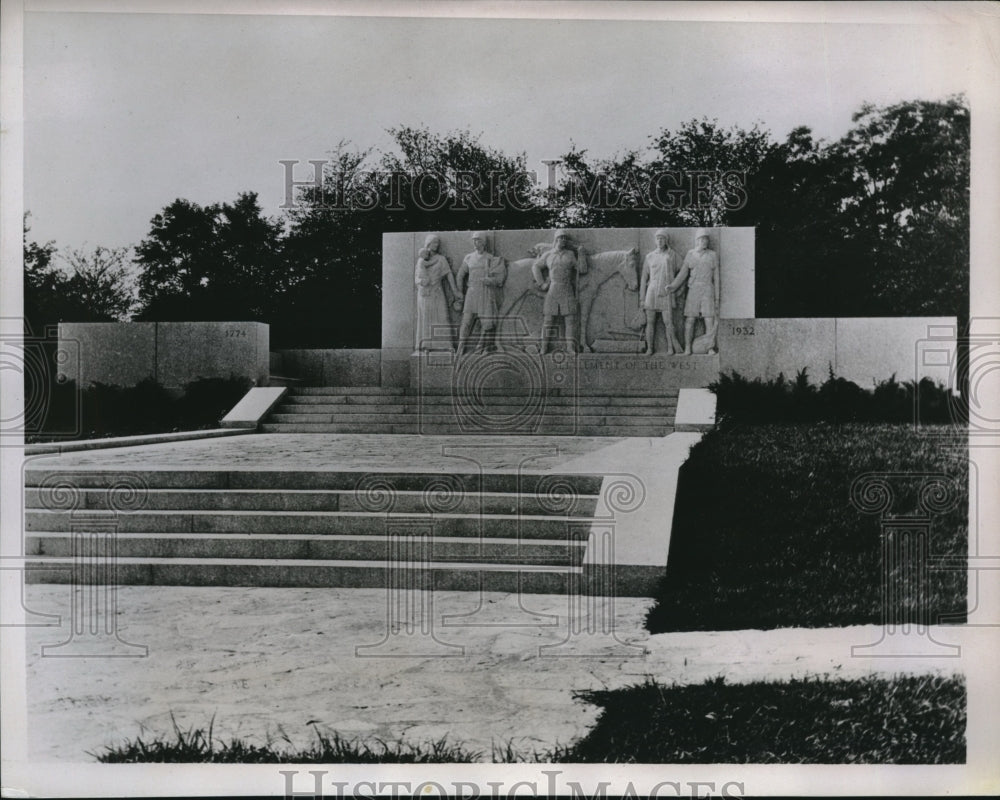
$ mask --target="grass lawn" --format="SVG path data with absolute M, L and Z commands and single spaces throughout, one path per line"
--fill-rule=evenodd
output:
M 581 693 L 578 697 L 603 708 L 597 723 L 588 735 L 570 746 L 526 754 L 509 745 L 496 747 L 488 760 L 496 762 L 567 763 L 756 763 L 925 764 L 965 763 L 966 690 L 963 678 L 928 676 L 899 676 L 853 680 L 799 680 L 728 685 L 719 679 L 691 686 L 669 687 L 652 682 L 619 690 Z M 273 744 L 258 746 L 239 741 L 217 742 L 209 730 L 175 730 L 172 738 L 137 739 L 96 756 L 103 763 L 459 763 L 483 761 L 482 754 L 446 740 L 423 743 L 368 741 L 318 734 L 315 745 L 302 751 Z
M 964 764 L 965 760 L 966 690 L 963 678 L 928 676 L 899 676 L 856 680 L 801 680 L 725 685 L 721 679 L 684 687 L 667 687 L 654 683 L 616 691 L 590 692 L 580 696 L 604 708 L 596 725 L 587 736 L 558 756 L 562 762 L 679 763 Z
M 854 479 L 867 472 L 906 473 L 891 480 L 896 493 L 891 510 L 894 514 L 912 514 L 917 508 L 917 490 L 923 474 L 945 475 L 955 480 L 961 493 L 953 510 L 932 515 L 929 530 L 929 554 L 964 557 L 967 553 L 968 459 L 961 440 L 922 435 L 909 424 L 811 424 L 732 425 L 710 432 L 694 447 L 680 474 L 667 571 L 646 621 L 649 631 L 764 629 L 783 627 L 830 627 L 883 622 L 881 521 L 878 515 L 864 513 L 851 503 L 850 490 Z M 891 610 L 893 622 L 960 623 L 966 619 L 966 570 L 936 570 L 931 563 L 926 582 L 915 584 L 893 574 L 894 588 L 904 587 L 902 604 Z

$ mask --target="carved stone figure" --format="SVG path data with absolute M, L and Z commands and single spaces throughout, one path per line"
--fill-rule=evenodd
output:
M 667 355 L 681 352 L 682 346 L 677 337 L 674 321 L 674 311 L 677 307 L 677 293 L 672 290 L 671 286 L 680 269 L 681 259 L 679 253 L 669 245 L 669 233 L 664 229 L 658 229 L 655 234 L 657 249 L 647 254 L 643 263 L 640 285 L 640 300 L 645 311 L 646 324 L 645 329 L 646 346 L 645 353 L 652 356 L 654 348 L 657 314 L 662 318 L 667 338 Z
M 450 324 L 447 299 L 445 295 L 444 282 L 448 283 L 455 298 L 460 294 L 447 258 L 440 252 L 440 237 L 430 233 L 425 239 L 424 247 L 420 250 L 415 269 L 415 283 L 417 288 L 416 341 L 416 350 L 446 349 L 454 349 L 449 335 L 447 339 L 442 339 L 442 330 L 448 330 Z
M 676 290 L 687 281 L 688 293 L 684 308 L 685 320 L 685 343 L 684 354 L 691 355 L 693 351 L 694 333 L 695 323 L 698 317 L 704 318 L 706 330 L 704 337 L 708 346 L 704 352 L 713 354 L 717 352 L 717 336 L 720 295 L 718 253 L 709 248 L 709 230 L 700 227 L 695 234 L 696 247 L 687 253 L 680 271 L 671 285 L 671 289 Z
M 540 313 L 546 295 L 536 281 L 532 269 L 536 261 L 552 249 L 550 241 L 530 247 L 531 257 L 512 261 L 508 266 L 508 274 L 500 316 L 505 329 L 505 340 L 509 342 L 523 337 L 533 330 L 536 343 L 541 334 L 541 326 L 536 324 L 535 313 Z M 580 316 L 579 344 L 584 351 L 591 352 L 588 338 L 588 326 L 591 312 L 602 285 L 615 278 L 621 278 L 629 292 L 637 292 L 639 285 L 639 249 L 607 251 L 590 254 L 580 247 L 576 249 L 578 257 L 586 259 L 588 271 L 577 279 L 577 294 Z M 528 307 L 537 304 L 538 312 L 528 311 Z
M 471 235 L 474 251 L 466 255 L 458 272 L 458 283 L 460 287 L 467 278 L 468 284 L 465 294 L 458 349 L 459 356 L 463 354 L 474 324 L 479 321 L 481 333 L 476 353 L 495 349 L 496 327 L 499 319 L 502 300 L 501 290 L 506 279 L 506 265 L 503 259 L 486 252 L 486 233 L 476 232 Z
M 579 352 L 579 337 L 578 333 L 579 307 L 575 284 L 578 275 L 586 274 L 588 267 L 586 256 L 581 249 L 579 254 L 570 247 L 568 233 L 563 230 L 555 231 L 553 248 L 537 259 L 532 266 L 532 275 L 541 290 L 546 292 L 543 310 L 543 320 L 539 348 L 541 355 L 546 353 L 549 339 L 556 317 L 565 319 L 567 339 L 572 352 Z

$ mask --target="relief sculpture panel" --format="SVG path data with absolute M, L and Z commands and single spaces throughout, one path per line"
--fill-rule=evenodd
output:
M 513 349 L 542 354 L 559 348 L 572 352 L 641 355 L 695 355 L 716 353 L 721 287 L 717 230 L 660 229 L 652 233 L 655 247 L 642 249 L 652 230 L 616 229 L 457 233 L 446 234 L 451 251 L 464 238 L 466 254 L 442 252 L 442 234 L 416 234 L 414 248 L 421 242 L 414 275 L 416 298 L 414 344 L 416 350 L 449 350 L 462 355 Z

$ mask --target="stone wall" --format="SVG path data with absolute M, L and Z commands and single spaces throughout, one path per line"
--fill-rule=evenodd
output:
M 771 379 L 782 373 L 791 380 L 804 367 L 814 384 L 826 380 L 831 367 L 836 375 L 867 389 L 895 374 L 898 381 L 918 380 L 927 377 L 954 389 L 955 383 L 952 373 L 956 350 L 957 320 L 953 317 L 924 317 L 920 318 L 876 318 L 726 319 L 721 323 L 719 333 L 720 367 L 725 374 L 734 371 L 747 378 Z
M 370 349 L 289 349 L 274 352 L 275 361 L 280 363 L 280 369 L 274 370 L 279 374 L 301 380 L 305 385 L 324 386 L 379 386 L 381 379 L 381 351 Z
M 58 328 L 60 346 L 69 356 L 65 364 L 60 365 L 61 373 L 84 388 L 95 382 L 124 386 L 132 386 L 149 377 L 170 389 L 178 389 L 199 378 L 245 377 L 259 385 L 266 385 L 269 378 L 269 325 L 258 322 L 129 322 L 125 323 L 61 323 Z

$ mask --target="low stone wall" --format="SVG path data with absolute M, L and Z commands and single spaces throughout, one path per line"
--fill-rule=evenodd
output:
M 275 361 L 280 361 L 280 374 L 284 377 L 297 379 L 305 385 L 326 386 L 381 386 L 381 351 L 376 349 L 289 349 L 276 351 L 272 354 Z
M 824 380 L 832 367 L 835 374 L 866 388 L 895 374 L 899 382 L 927 377 L 955 389 L 952 367 L 955 361 L 957 325 L 955 317 L 925 317 L 921 318 L 736 318 L 720 320 L 718 357 L 628 357 L 595 354 L 578 358 L 574 384 L 583 388 L 668 386 L 706 386 L 720 369 L 724 373 L 735 371 L 745 377 L 771 379 L 782 373 L 791 380 L 803 367 L 815 383 Z M 409 386 L 421 381 L 433 383 L 451 381 L 451 353 L 438 353 L 422 359 L 407 349 L 291 349 L 268 353 L 269 327 L 257 322 L 127 323 L 63 323 L 59 325 L 60 348 L 66 359 L 60 366 L 61 373 L 85 387 L 94 381 L 130 387 L 149 377 L 169 388 L 178 388 L 198 378 L 245 376 L 259 386 L 266 386 L 271 372 L 312 385 L 339 386 Z M 650 382 L 651 370 L 659 377 Z
M 955 389 L 952 372 L 956 351 L 957 320 L 953 317 L 916 317 L 912 318 L 798 318 L 730 319 L 720 321 L 719 348 L 722 372 L 727 373 L 734 371 L 747 378 L 773 379 L 780 373 L 793 380 L 799 370 L 806 368 L 813 383 L 827 379 L 831 367 L 836 375 L 866 388 L 893 375 L 901 382 L 929 378 Z
M 169 389 L 177 389 L 199 378 L 245 377 L 259 385 L 266 385 L 269 378 L 269 325 L 258 322 L 128 322 L 124 323 L 59 323 L 58 330 L 60 351 L 65 353 L 65 362 L 59 365 L 60 373 L 85 388 L 94 382 L 130 387 L 150 377 Z

